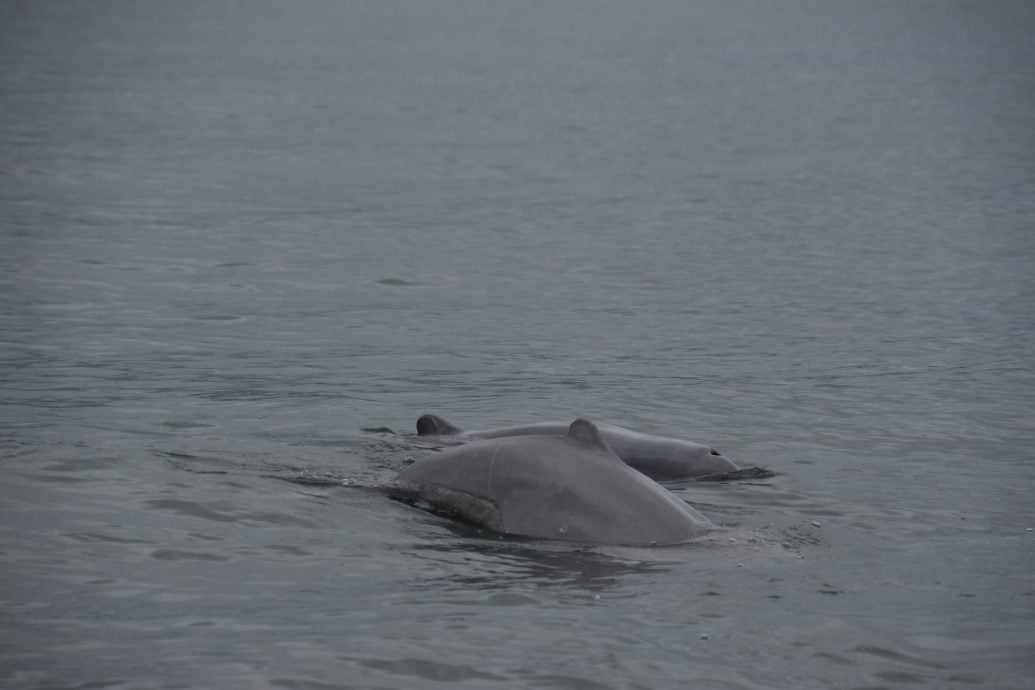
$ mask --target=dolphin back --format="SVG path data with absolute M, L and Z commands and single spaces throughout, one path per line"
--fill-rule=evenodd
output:
M 477 440 L 442 451 L 418 461 L 396 476 L 394 496 L 410 504 L 426 504 L 435 511 L 450 514 L 502 533 L 532 537 L 594 543 L 656 545 L 683 543 L 716 527 L 705 517 L 652 480 L 626 465 L 610 448 L 604 435 L 592 422 L 579 418 L 561 435 L 523 435 Z

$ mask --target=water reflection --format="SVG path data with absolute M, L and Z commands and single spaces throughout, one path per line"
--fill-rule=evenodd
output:
M 579 590 L 598 593 L 616 587 L 626 576 L 662 572 L 669 569 L 669 563 L 628 559 L 603 552 L 594 547 L 576 546 L 569 544 L 550 544 L 538 541 L 499 535 L 492 541 L 487 540 L 488 532 L 471 525 L 453 524 L 447 527 L 462 540 L 422 544 L 414 547 L 414 555 L 422 559 L 436 562 L 443 571 L 421 579 L 420 587 L 439 591 L 476 590 L 510 590 L 516 585 L 536 587 L 573 587 Z

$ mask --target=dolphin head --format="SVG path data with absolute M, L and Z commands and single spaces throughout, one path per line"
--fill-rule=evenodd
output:
M 681 440 L 654 436 L 616 429 L 607 438 L 616 453 L 629 465 L 658 481 L 673 481 L 736 471 L 739 467 L 719 451 L 709 446 Z

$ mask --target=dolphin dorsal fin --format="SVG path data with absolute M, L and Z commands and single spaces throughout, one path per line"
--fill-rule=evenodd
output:
M 418 435 L 445 435 L 461 433 L 461 429 L 453 425 L 443 418 L 433 414 L 424 414 L 418 418 L 416 425 Z
M 578 418 L 569 427 L 566 437 L 589 447 L 601 449 L 613 453 L 611 449 L 595 424 L 588 420 L 583 418 Z

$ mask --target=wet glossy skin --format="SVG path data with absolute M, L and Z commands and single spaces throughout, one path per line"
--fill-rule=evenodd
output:
M 692 478 L 734 471 L 740 468 L 714 448 L 692 442 L 640 433 L 612 425 L 596 424 L 599 431 L 610 447 L 626 464 L 657 481 L 669 481 Z M 482 431 L 463 431 L 442 418 L 431 414 L 420 416 L 417 422 L 418 434 L 422 436 L 444 436 L 460 441 L 534 435 L 556 436 L 567 433 L 569 424 L 560 422 L 546 422 Z
M 413 503 L 422 503 L 502 533 L 568 541 L 634 545 L 682 543 L 716 528 L 709 520 L 661 486 L 623 463 L 610 449 L 597 427 L 585 420 L 575 420 L 564 435 L 522 434 L 479 440 L 441 452 L 418 462 L 398 475 L 394 482 L 396 496 Z

